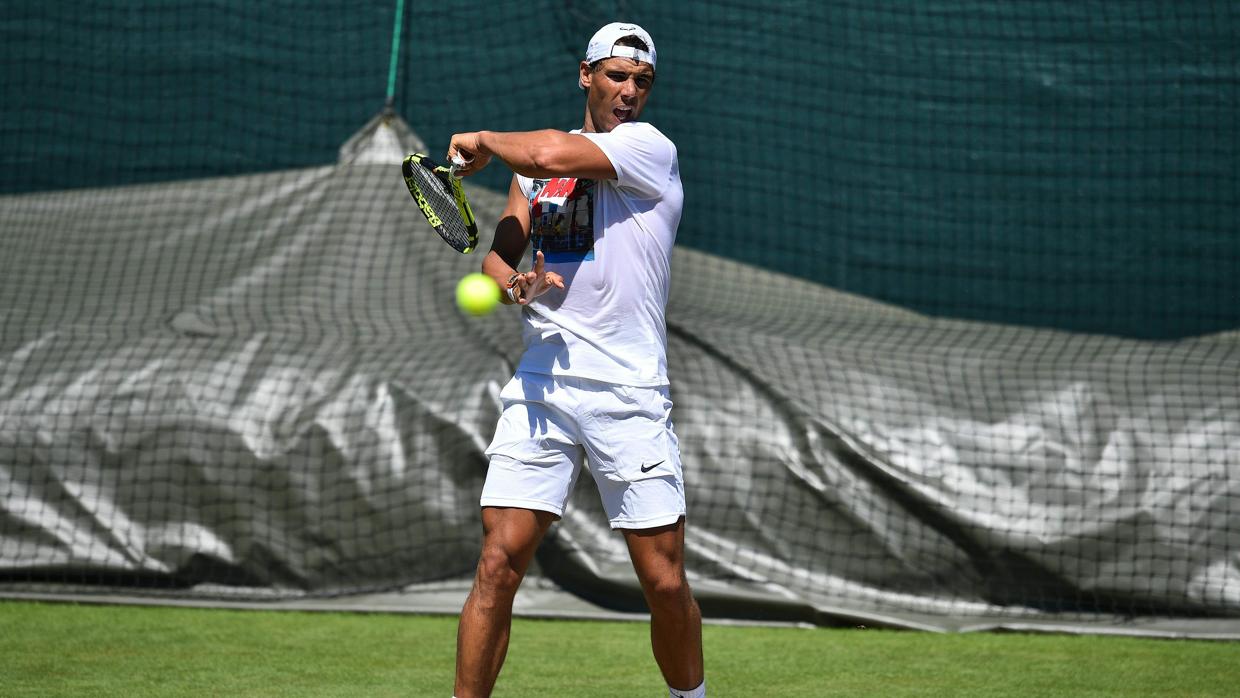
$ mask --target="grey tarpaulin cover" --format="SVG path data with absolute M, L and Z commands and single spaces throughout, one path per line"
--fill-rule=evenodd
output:
M 517 311 L 506 307 L 486 318 L 465 318 L 451 303 L 455 281 L 481 261 L 449 250 L 420 220 L 391 160 L 348 151 L 338 165 L 256 175 L 0 197 L 0 574 L 7 583 L 144 588 L 153 593 L 288 597 L 355 593 L 468 577 L 479 549 L 477 499 L 486 468 L 483 453 L 498 413 L 497 395 L 520 353 Z M 676 251 L 668 323 L 672 393 L 689 491 L 688 569 L 708 615 L 821 621 L 843 617 L 948 629 L 988 621 L 1114 624 L 1140 616 L 1227 618 L 1240 612 L 1240 344 L 1235 333 L 1161 343 L 930 318 L 682 247 Z M 621 537 L 608 529 L 588 478 L 582 478 L 569 510 L 540 551 L 540 570 L 568 592 L 621 610 L 641 605 Z M 495 223 L 503 196 L 476 188 L 469 191 L 484 231 Z

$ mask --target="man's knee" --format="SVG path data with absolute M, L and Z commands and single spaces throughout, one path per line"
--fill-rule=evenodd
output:
M 643 582 L 643 586 L 648 603 L 654 608 L 661 609 L 676 609 L 692 604 L 692 595 L 687 581 L 681 569 L 671 568 L 648 576 Z
M 522 580 L 522 571 L 517 568 L 516 559 L 500 546 L 485 546 L 479 559 L 476 584 L 478 591 L 487 596 L 507 597 L 514 596 Z

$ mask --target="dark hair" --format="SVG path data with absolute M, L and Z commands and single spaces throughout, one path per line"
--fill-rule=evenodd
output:
M 635 35 L 623 36 L 612 45 L 620 45 L 638 49 L 644 51 L 649 51 L 649 46 L 641 39 Z M 595 72 L 603 61 L 611 56 L 597 60 L 589 65 L 590 71 Z

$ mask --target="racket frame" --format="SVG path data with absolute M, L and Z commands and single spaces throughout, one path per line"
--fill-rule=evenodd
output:
M 469 254 L 476 249 L 478 242 L 477 224 L 460 179 L 455 176 L 456 169 L 465 163 L 456 159 L 451 166 L 439 165 L 425 154 L 416 153 L 407 156 L 402 164 L 402 174 L 408 189 L 427 221 L 448 244 L 464 254 Z M 443 184 L 446 191 L 452 198 L 468 232 L 468 245 L 463 249 L 457 247 L 444 233 L 445 223 L 431 205 L 411 171 L 415 167 L 423 167 Z

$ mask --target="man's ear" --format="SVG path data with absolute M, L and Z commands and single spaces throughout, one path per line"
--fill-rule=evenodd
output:
M 584 61 L 581 61 L 579 67 L 579 87 L 584 90 L 588 90 L 592 76 L 592 72 L 588 63 Z

